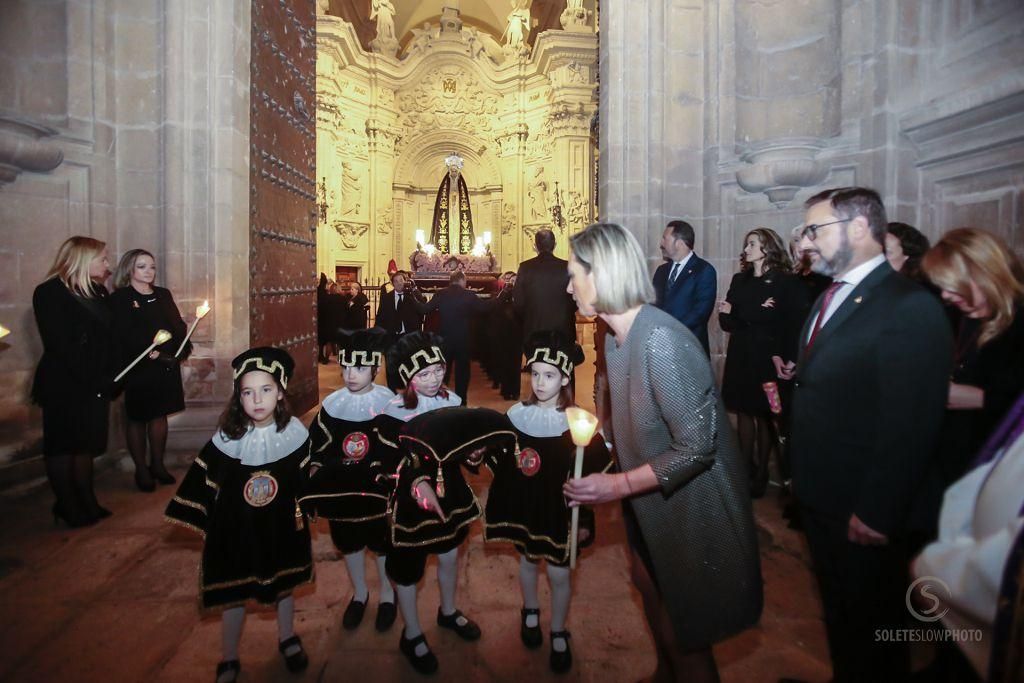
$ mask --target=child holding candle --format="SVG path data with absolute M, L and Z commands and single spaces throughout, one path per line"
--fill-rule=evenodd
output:
M 530 398 L 509 408 L 507 417 L 518 438 L 520 450 L 516 456 L 505 455 L 485 461 L 495 476 L 489 490 L 485 516 L 485 541 L 510 541 L 520 554 L 519 575 L 524 604 L 521 613 L 521 638 L 526 647 L 534 650 L 544 642 L 539 622 L 538 563 L 545 559 L 551 591 L 551 640 L 550 667 L 556 674 L 571 670 L 572 658 L 565 622 L 571 597 L 570 574 L 570 511 L 562 492 L 562 484 L 573 474 L 575 451 L 565 410 L 575 404 L 569 384 L 574 366 L 583 361 L 580 348 L 555 331 L 541 331 L 530 335 L 525 349 L 532 390 Z M 595 434 L 584 450 L 583 475 L 606 471 L 613 463 L 601 434 Z M 579 536 L 582 542 L 593 541 L 593 515 L 586 508 Z
M 232 360 L 234 390 L 217 432 L 199 454 L 167 508 L 167 519 L 196 531 L 205 538 L 200 573 L 201 607 L 222 609 L 222 660 L 216 668 L 217 683 L 230 683 L 237 680 L 240 670 L 238 647 L 248 599 L 277 606 L 279 649 L 290 672 L 305 670 L 309 661 L 293 628 L 294 602 L 292 589 L 314 579 L 309 532 L 296 498 L 305 478 L 304 470 L 309 460 L 309 439 L 307 430 L 298 419 L 290 415 L 284 393 L 295 365 L 288 353 L 278 348 L 260 347 L 248 350 Z
M 134 248 L 123 255 L 115 271 L 114 284 L 117 289 L 109 298 L 113 314 L 113 330 L 121 342 L 123 367 L 152 344 L 156 331 L 163 329 L 171 332 L 171 338 L 154 349 L 127 373 L 124 379 L 127 445 L 135 466 L 135 482 L 140 491 L 154 492 L 156 484 L 174 484 L 176 479 L 167 471 L 164 461 L 168 430 L 167 415 L 184 410 L 185 405 L 179 362 L 174 353 L 185 339 L 186 328 L 170 291 L 155 285 L 156 263 L 151 252 Z M 149 462 L 147 466 L 147 441 L 149 449 Z
M 386 510 L 390 487 L 376 480 L 376 476 L 383 452 L 373 430 L 374 419 L 395 396 L 390 390 L 373 382 L 382 363 L 388 334 L 381 327 L 338 336 L 339 356 L 344 386 L 325 398 L 311 428 L 310 453 L 310 482 L 300 502 L 306 512 L 329 520 L 331 539 L 343 555 L 353 589 L 353 595 L 343 615 L 342 623 L 345 629 L 354 629 L 361 623 L 368 599 L 368 589 L 365 576 L 365 552 L 367 548 L 375 553 L 380 585 L 380 597 L 375 626 L 381 633 L 390 628 L 397 616 L 394 593 L 384 568 L 388 545 Z

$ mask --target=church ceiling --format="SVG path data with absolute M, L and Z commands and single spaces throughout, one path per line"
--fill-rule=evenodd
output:
M 489 33 L 500 42 L 507 23 L 507 18 L 512 9 L 509 0 L 392 0 L 395 7 L 395 30 L 400 43 L 404 46 L 412 37 L 412 29 L 420 27 L 424 22 L 438 23 L 444 4 L 458 4 L 463 23 Z M 369 19 L 371 0 L 330 0 L 330 14 L 344 19 L 352 24 L 364 48 L 369 50 L 369 43 L 375 36 L 375 22 Z M 544 30 L 560 28 L 559 17 L 566 5 L 566 0 L 531 0 L 530 7 L 533 27 L 527 41 L 532 44 L 538 34 Z M 593 9 L 594 0 L 589 0 L 584 3 L 589 9 Z

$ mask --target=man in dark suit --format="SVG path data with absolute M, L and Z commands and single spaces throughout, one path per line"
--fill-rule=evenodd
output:
M 656 297 L 655 306 L 664 310 L 688 327 L 699 340 L 705 351 L 709 355 L 709 343 L 707 325 L 715 304 L 717 292 L 717 276 L 713 266 L 693 252 L 695 237 L 694 228 L 682 219 L 668 222 L 660 243 L 660 250 L 666 261 L 655 272 L 653 281 Z
M 515 309 L 522 320 L 522 338 L 527 339 L 534 332 L 544 330 L 554 330 L 564 334 L 569 339 L 575 340 L 575 303 L 566 290 L 568 282 L 567 261 L 554 256 L 555 236 L 549 228 L 537 231 L 535 238 L 535 248 L 537 256 L 520 263 L 513 295 Z
M 833 284 L 818 298 L 802 331 L 793 391 L 791 449 L 793 482 L 821 592 L 835 681 L 901 681 L 908 675 L 906 647 L 884 631 L 901 628 L 906 618 L 906 544 L 911 506 L 932 452 L 945 408 L 952 344 L 949 326 L 937 298 L 915 282 L 896 273 L 884 259 L 887 218 L 879 194 L 861 187 L 826 190 L 807 201 L 801 249 L 810 257 L 813 271 L 835 278 Z
M 404 271 L 396 271 L 391 276 L 392 290 L 381 294 L 376 315 L 376 325 L 385 329 L 389 334 L 389 347 L 403 335 L 422 329 L 422 317 L 415 304 L 421 300 L 413 287 L 409 287 L 411 277 Z M 394 389 L 400 385 L 399 380 L 389 369 L 387 376 L 388 387 Z
M 428 303 L 416 303 L 418 312 L 425 315 L 436 309 L 439 313 L 439 325 L 438 332 L 444 341 L 444 352 L 447 360 L 445 376 L 446 383 L 454 370 L 455 392 L 462 400 L 464 405 L 469 405 L 467 396 L 471 370 L 470 363 L 470 323 L 473 316 L 489 311 L 494 305 L 493 301 L 484 301 L 466 289 L 466 277 L 464 271 L 455 271 L 450 276 L 450 285 L 436 294 Z

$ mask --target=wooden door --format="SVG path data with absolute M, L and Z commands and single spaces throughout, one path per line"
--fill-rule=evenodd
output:
M 294 358 L 297 368 L 287 390 L 294 414 L 301 414 L 318 402 L 316 318 L 316 290 L 315 83 L 315 0 L 252 0 L 250 136 L 250 343 L 254 346 L 270 345 L 286 349 Z

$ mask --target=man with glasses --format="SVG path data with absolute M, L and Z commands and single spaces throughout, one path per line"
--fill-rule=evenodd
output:
M 841 188 L 824 191 L 805 202 L 805 226 L 800 244 L 815 272 L 834 278 L 833 284 L 818 298 L 802 331 L 793 391 L 791 449 L 793 482 L 821 592 L 835 681 L 901 681 L 908 675 L 907 651 L 895 632 L 886 640 L 884 630 L 901 628 L 907 615 L 905 599 L 907 558 L 906 538 L 910 525 L 910 509 L 932 451 L 945 407 L 952 344 L 949 326 L 937 299 L 914 281 L 901 276 L 888 265 L 883 252 L 887 221 L 881 198 L 872 189 Z
M 653 276 L 653 283 L 656 297 L 655 306 L 664 310 L 681 322 L 696 336 L 707 354 L 709 354 L 708 321 L 714 308 L 717 294 L 717 278 L 715 269 L 711 264 L 694 253 L 695 233 L 693 227 L 685 221 L 673 220 L 667 224 L 659 246 L 666 263 L 658 267 Z

